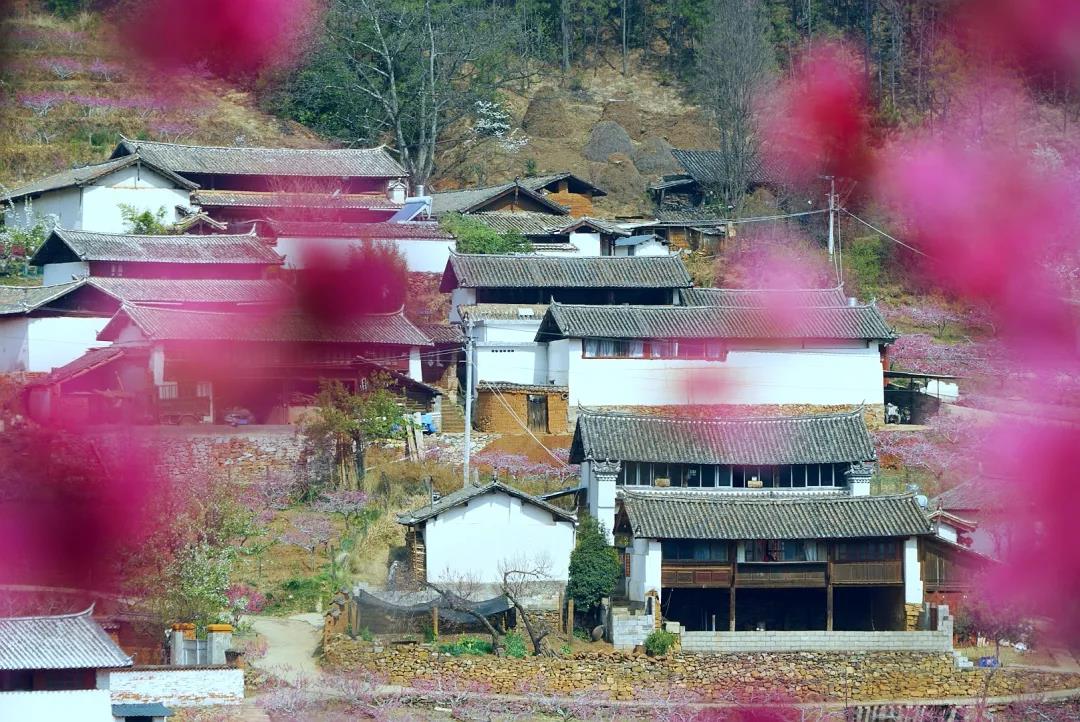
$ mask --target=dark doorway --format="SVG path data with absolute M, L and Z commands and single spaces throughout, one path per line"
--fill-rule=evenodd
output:
M 548 433 L 548 396 L 541 394 L 528 394 L 528 408 L 527 412 L 529 429 L 535 432 Z
M 834 587 L 834 630 L 869 631 L 903 631 L 905 624 L 903 598 L 903 589 L 900 585 L 888 587 Z
M 747 589 L 736 589 L 736 631 L 743 631 L 759 629 L 782 631 L 826 630 L 826 592 L 825 588 L 805 589 Z
M 729 631 L 729 589 L 724 587 L 703 589 L 691 588 L 665 588 L 662 592 L 662 609 L 665 619 L 677 621 L 688 631 Z

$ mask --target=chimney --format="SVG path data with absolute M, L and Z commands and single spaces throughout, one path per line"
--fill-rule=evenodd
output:
M 857 297 L 847 297 L 847 305 L 850 307 L 856 307 L 859 305 Z
M 857 462 L 844 472 L 848 487 L 848 492 L 850 496 L 870 496 L 870 484 L 873 472 L 873 466 L 861 462 Z

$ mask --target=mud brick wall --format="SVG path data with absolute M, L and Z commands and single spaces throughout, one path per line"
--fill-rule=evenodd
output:
M 502 390 L 497 394 L 492 391 L 480 388 L 476 402 L 475 418 L 477 431 L 506 434 L 527 434 L 522 425 L 528 418 L 528 398 L 530 391 Z M 571 430 L 568 421 L 568 394 L 564 392 L 546 393 L 548 401 L 548 434 L 568 434 Z

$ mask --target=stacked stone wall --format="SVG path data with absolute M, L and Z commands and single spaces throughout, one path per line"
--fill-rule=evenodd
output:
M 529 657 L 521 659 L 442 655 L 426 644 L 382 647 L 335 637 L 326 645 L 324 662 L 332 669 L 366 670 L 396 685 L 411 685 L 420 680 L 454 678 L 487 686 L 492 692 L 510 694 L 529 688 L 544 694 L 598 693 L 616 699 L 644 699 L 682 689 L 712 700 L 727 701 L 764 693 L 779 693 L 805 701 L 830 700 L 932 699 L 1029 693 L 1080 686 L 1080 675 L 1012 670 L 956 669 L 952 654 L 909 652 L 846 653 L 808 652 L 792 653 L 672 654 L 656 658 L 621 652 L 579 652 L 567 657 Z

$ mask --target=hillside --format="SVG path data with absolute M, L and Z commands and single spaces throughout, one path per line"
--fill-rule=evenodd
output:
M 119 133 L 135 137 L 182 142 L 312 147 L 326 144 L 303 126 L 259 112 L 251 95 L 211 77 L 194 73 L 157 81 L 149 72 L 130 63 L 122 55 L 124 44 L 111 36 L 111 26 L 99 15 L 84 13 L 68 21 L 41 12 L 21 12 L 7 17 L 0 27 L 5 44 L 0 52 L 0 184 L 11 186 L 78 164 L 104 159 L 115 144 Z

